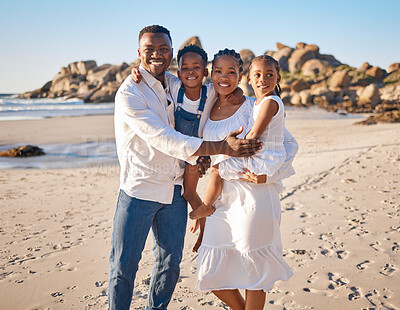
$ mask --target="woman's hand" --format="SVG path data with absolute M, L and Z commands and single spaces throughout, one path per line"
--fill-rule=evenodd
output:
M 131 71 L 131 76 L 132 80 L 136 83 L 139 83 L 141 81 L 142 77 L 142 76 L 139 70 L 139 67 L 133 67 Z
M 267 179 L 267 175 L 257 175 L 253 173 L 246 168 L 243 168 L 244 172 L 239 172 L 240 175 L 244 177 L 243 178 L 239 178 L 240 180 L 251 183 L 260 184 L 266 183 Z

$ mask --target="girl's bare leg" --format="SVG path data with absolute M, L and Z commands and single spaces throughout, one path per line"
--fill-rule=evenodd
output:
M 215 210 L 213 206 L 214 202 L 215 202 L 222 191 L 222 186 L 223 182 L 221 177 L 219 175 L 219 171 L 215 166 L 210 169 L 210 176 L 207 185 L 205 197 L 204 202 L 200 207 L 189 213 L 189 217 L 192 219 L 198 219 L 206 217 L 212 214 Z
M 233 310 L 245 310 L 245 301 L 239 291 L 239 290 L 235 289 L 237 290 L 220 290 L 212 291 L 212 293 L 216 296 Z
M 245 308 L 243 309 L 248 310 L 263 310 L 265 303 L 266 297 L 266 293 L 262 290 L 246 290 L 245 294 L 246 294 Z

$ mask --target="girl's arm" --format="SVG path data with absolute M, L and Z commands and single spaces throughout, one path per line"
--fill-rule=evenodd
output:
M 256 139 L 260 137 L 268 125 L 272 118 L 278 111 L 279 107 L 278 103 L 274 100 L 273 99 L 269 99 L 262 103 L 260 110 L 260 111 L 257 117 L 253 126 L 245 138 L 248 139 Z

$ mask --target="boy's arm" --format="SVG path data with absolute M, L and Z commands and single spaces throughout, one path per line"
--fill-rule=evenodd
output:
M 267 99 L 264 103 L 263 102 L 257 117 L 254 124 L 249 132 L 246 136 L 246 139 L 256 139 L 260 137 L 263 133 L 266 128 L 274 115 L 278 112 L 279 106 L 277 102 L 271 99 Z
M 239 87 L 237 87 L 232 93 L 227 96 L 228 101 L 233 104 L 236 105 L 241 104 L 243 103 L 245 99 L 243 90 Z

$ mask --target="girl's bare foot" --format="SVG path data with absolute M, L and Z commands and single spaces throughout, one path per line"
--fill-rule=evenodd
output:
M 189 217 L 193 220 L 204 218 L 214 213 L 215 209 L 213 206 L 202 204 L 200 207 L 193 211 L 189 213 Z

